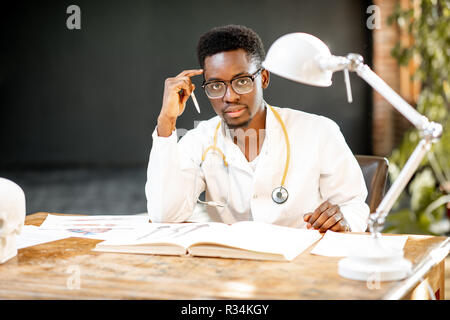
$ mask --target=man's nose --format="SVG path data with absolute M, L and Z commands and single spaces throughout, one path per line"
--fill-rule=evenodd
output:
M 227 83 L 226 91 L 223 97 L 223 100 L 226 102 L 231 102 L 239 100 L 240 96 L 240 95 L 236 93 L 232 87 L 231 83 Z

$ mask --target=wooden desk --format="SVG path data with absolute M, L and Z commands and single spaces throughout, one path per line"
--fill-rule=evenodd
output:
M 5 299 L 351 299 L 424 298 L 419 294 L 427 293 L 427 288 L 418 282 L 408 283 L 408 279 L 393 282 L 371 283 L 350 280 L 340 277 L 337 273 L 337 264 L 340 259 L 312 255 L 308 253 L 313 246 L 303 253 L 292 262 L 277 262 L 228 259 L 145 255 L 94 252 L 90 251 L 100 240 L 77 238 L 68 238 L 57 241 L 19 250 L 17 256 L 0 266 L 0 298 Z M 405 244 L 405 257 L 413 262 L 413 269 L 425 261 L 432 249 L 441 247 L 447 241 L 447 237 L 411 236 Z M 429 282 L 434 292 L 438 292 L 439 298 L 444 299 L 444 259 L 440 259 L 436 264 L 427 267 L 424 280 Z M 26 217 L 26 224 L 40 225 L 48 213 L 37 213 Z

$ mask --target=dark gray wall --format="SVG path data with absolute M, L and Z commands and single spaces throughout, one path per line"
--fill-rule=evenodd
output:
M 282 34 L 298 31 L 312 33 L 327 43 L 334 54 L 341 55 L 351 52 L 361 53 L 370 65 L 371 35 L 366 26 L 366 8 L 370 3 L 356 0 L 274 1 L 229 0 L 225 1 L 78 1 L 25 1 L 2 8 L 0 64 L 0 166 L 133 165 L 146 164 L 151 146 L 151 136 L 161 104 L 164 78 L 175 75 L 184 69 L 198 67 L 195 50 L 198 37 L 212 27 L 231 23 L 247 25 L 259 33 L 267 49 Z M 354 103 L 347 105 L 342 73 L 334 75 L 332 88 L 319 88 L 302 85 L 272 75 L 270 88 L 265 91 L 265 99 L 273 105 L 290 107 L 330 117 L 339 124 L 352 150 L 356 153 L 370 154 L 370 134 L 371 92 L 366 84 L 351 74 Z M 186 110 L 177 123 L 177 127 L 192 128 L 195 120 L 207 119 L 214 115 L 204 94 L 199 89 L 196 94 L 203 111 L 198 115 L 189 99 Z M 76 3 L 81 9 L 81 30 L 67 30 L 66 25 L 66 7 Z M 199 86 L 202 80 L 198 77 L 194 82 Z

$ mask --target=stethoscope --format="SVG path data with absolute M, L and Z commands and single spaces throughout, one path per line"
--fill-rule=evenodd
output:
M 286 147 L 286 158 L 284 170 L 280 186 L 274 188 L 272 195 L 272 200 L 278 204 L 282 204 L 288 200 L 289 194 L 287 190 L 284 186 L 289 166 L 290 158 L 290 144 L 288 134 L 285 125 L 277 111 L 269 105 L 267 104 L 280 124 L 282 128 L 284 134 Z M 222 151 L 217 146 L 217 139 L 218 131 L 221 125 L 221 121 L 220 120 L 217 126 L 216 125 L 214 136 L 213 145 L 209 146 L 202 154 L 202 162 L 205 160 L 206 156 L 209 151 L 216 151 L 222 158 L 224 165 L 228 170 L 228 164 L 226 160 L 226 157 Z M 213 201 L 206 201 L 196 200 L 200 203 L 212 206 L 219 207 L 224 207 L 225 205 L 217 203 Z

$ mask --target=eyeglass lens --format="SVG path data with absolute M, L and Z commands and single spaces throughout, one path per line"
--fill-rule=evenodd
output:
M 253 81 L 251 77 L 242 77 L 231 80 L 231 86 L 237 94 L 245 94 L 251 92 L 253 88 Z M 207 95 L 211 98 L 218 98 L 224 96 L 227 89 L 226 83 L 217 81 L 215 82 L 209 83 L 205 85 L 205 91 Z

